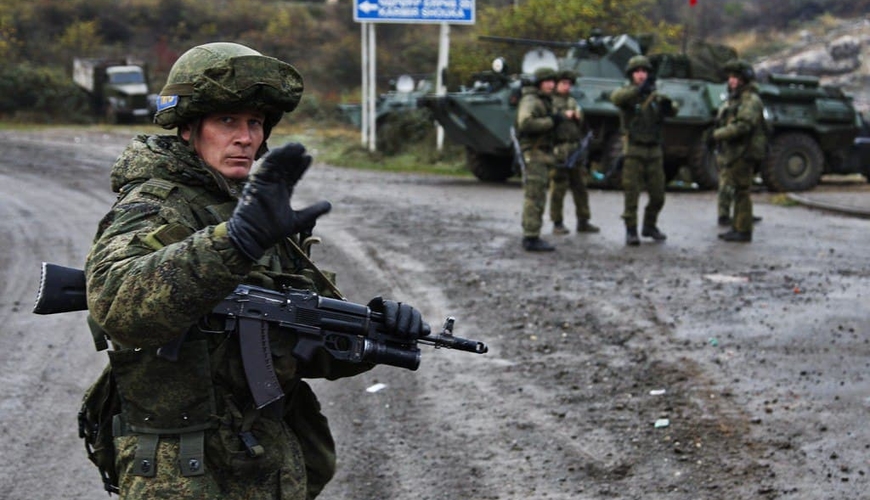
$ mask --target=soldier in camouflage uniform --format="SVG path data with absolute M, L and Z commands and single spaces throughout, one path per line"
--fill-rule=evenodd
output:
M 585 182 L 586 166 L 579 161 L 574 165 L 566 165 L 570 155 L 580 146 L 584 127 L 583 113 L 578 103 L 570 94 L 571 88 L 577 77 L 573 71 L 567 70 L 559 73 L 552 101 L 555 114 L 565 114 L 566 119 L 561 121 L 555 131 L 554 155 L 557 167 L 550 169 L 550 216 L 554 225 L 553 234 L 568 234 L 568 230 L 563 224 L 563 204 L 566 193 L 570 188 L 574 202 L 577 221 L 576 232 L 597 233 L 600 229 L 589 222 L 591 215 L 587 190 Z
M 657 241 L 663 241 L 667 236 L 657 228 L 657 218 L 665 202 L 665 177 L 663 167 L 662 136 L 662 124 L 665 117 L 677 115 L 677 106 L 670 98 L 656 91 L 651 62 L 644 56 L 633 56 L 628 63 L 625 71 L 630 83 L 612 92 L 611 100 L 620 109 L 621 129 L 625 139 L 624 158 L 622 177 L 625 203 L 623 217 L 626 228 L 626 244 L 633 246 L 640 245 L 637 229 L 638 202 L 641 190 L 645 184 L 649 199 L 644 211 L 642 236 L 652 238 Z
M 556 247 L 540 238 L 543 215 L 546 207 L 549 170 L 554 167 L 556 160 L 553 154 L 554 132 L 558 124 L 565 119 L 565 115 L 554 113 L 552 97 L 557 75 L 556 71 L 550 68 L 540 68 L 534 72 L 534 85 L 527 85 L 522 88 L 522 96 L 518 106 L 516 125 L 525 166 L 523 174 L 524 182 L 524 202 L 522 216 L 523 239 L 522 244 L 526 251 L 552 251 Z
M 767 143 L 763 112 L 763 104 L 758 94 L 754 71 L 750 64 L 741 60 L 731 60 L 724 67 L 728 77 L 728 99 L 720 106 L 712 136 L 717 152 L 717 165 L 720 170 L 718 208 L 720 224 L 732 223 L 731 230 L 720 234 L 718 238 L 731 242 L 752 242 L 753 223 L 761 219 L 753 217 L 750 191 L 755 171 L 766 157 Z M 729 219 L 730 206 L 733 197 L 734 217 Z
M 311 389 L 300 377 L 340 378 L 367 371 L 372 365 L 338 362 L 324 354 L 303 363 L 291 355 L 296 340 L 289 335 L 270 335 L 271 362 L 286 397 L 257 409 L 242 367 L 238 335 L 211 334 L 209 311 L 241 283 L 280 289 L 286 286 L 313 290 L 323 295 L 341 298 L 331 275 L 317 269 L 300 247 L 319 217 L 331 208 L 325 201 L 297 211 L 290 208 L 291 192 L 312 161 L 301 144 L 290 143 L 268 154 L 255 174 L 248 178 L 253 162 L 267 152 L 266 142 L 273 127 L 298 104 L 304 86 L 295 67 L 235 43 L 213 43 L 192 48 L 177 60 L 161 93 L 155 122 L 177 135 L 137 135 L 112 167 L 111 184 L 118 197 L 111 211 L 102 219 L 85 266 L 89 320 L 96 337 L 110 338 L 113 348 L 109 353 L 111 377 L 100 377 L 115 382 L 121 410 L 113 419 L 114 471 L 120 496 L 126 499 L 263 499 L 302 500 L 315 498 L 335 472 L 334 446 L 328 424 Z M 382 313 L 396 334 L 414 339 L 426 329 L 418 311 L 406 304 L 375 298 L 369 307 Z M 182 338 L 176 362 L 160 356 L 157 348 Z

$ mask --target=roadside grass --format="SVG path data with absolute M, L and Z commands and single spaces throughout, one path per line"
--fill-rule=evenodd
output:
M 464 152 L 460 146 L 445 141 L 441 151 L 437 151 L 434 127 L 418 140 L 408 140 L 397 151 L 387 154 L 379 151 L 371 152 L 362 142 L 360 131 L 352 126 L 341 124 L 330 124 L 314 126 L 304 123 L 287 124 L 281 123 L 273 132 L 269 142 L 271 148 L 291 141 L 300 142 L 310 150 L 317 161 L 340 167 L 393 172 L 466 177 L 472 176 L 465 166 Z
M 788 193 L 778 193 L 771 196 L 770 203 L 774 205 L 786 207 L 797 206 L 801 204 L 798 201 L 791 198 Z

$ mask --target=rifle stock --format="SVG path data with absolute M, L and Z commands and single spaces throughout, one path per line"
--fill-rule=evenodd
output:
M 34 314 L 51 314 L 87 310 L 85 274 L 82 270 L 45 262 L 42 262 L 41 277 L 33 310 Z

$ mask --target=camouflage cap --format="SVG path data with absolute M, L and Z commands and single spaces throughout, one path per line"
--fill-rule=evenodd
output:
M 304 87 L 302 77 L 292 65 L 262 54 L 243 45 L 224 42 L 217 42 L 194 47 L 183 54 L 171 68 L 166 85 L 161 89 L 154 121 L 166 129 L 175 128 L 211 112 L 248 108 L 260 110 L 266 114 L 266 133 L 279 122 L 284 112 L 291 112 L 298 104 Z
M 536 85 L 544 81 L 549 80 L 557 81 L 557 73 L 554 69 L 547 67 L 542 67 L 535 70 L 534 75 L 535 83 Z
M 739 59 L 731 59 L 723 65 L 723 70 L 726 75 L 735 75 L 747 83 L 755 79 L 755 72 L 753 66 L 745 60 Z
M 647 57 L 642 55 L 637 55 L 630 58 L 628 62 L 625 70 L 626 76 L 631 77 L 631 75 L 636 69 L 643 68 L 650 72 L 652 71 L 652 65 Z

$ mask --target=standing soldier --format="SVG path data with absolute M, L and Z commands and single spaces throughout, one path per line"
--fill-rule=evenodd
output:
M 546 205 L 548 178 L 548 171 L 556 162 L 553 154 L 554 132 L 558 124 L 564 120 L 564 115 L 556 115 L 553 107 L 552 96 L 557 75 L 555 70 L 548 68 L 540 68 L 534 72 L 534 85 L 524 86 L 518 108 L 516 127 L 525 166 L 524 175 L 524 202 L 522 216 L 523 239 L 522 244 L 526 251 L 553 251 L 556 247 L 540 238 L 543 215 Z
M 563 222 L 563 203 L 566 192 L 570 188 L 575 206 L 577 222 L 577 232 L 597 233 L 600 229 L 589 222 L 591 215 L 587 190 L 585 183 L 585 165 L 578 161 L 575 153 L 581 144 L 584 119 L 582 111 L 576 100 L 570 94 L 571 88 L 577 77 L 573 71 L 567 70 L 559 73 L 553 98 L 554 113 L 559 114 L 564 113 L 566 119 L 560 122 L 555 132 L 554 156 L 557 162 L 556 167 L 550 170 L 550 216 L 554 225 L 553 234 L 569 234 Z M 574 165 L 567 163 L 574 159 Z
M 754 173 L 759 165 L 766 157 L 767 141 L 763 112 L 763 104 L 758 94 L 754 70 L 750 64 L 742 60 L 731 60 L 724 66 L 727 73 L 728 98 L 719 108 L 716 124 L 712 136 L 717 148 L 717 162 L 720 173 L 720 185 L 718 202 L 719 222 L 726 222 L 729 214 L 731 197 L 733 196 L 734 210 L 731 230 L 720 234 L 718 238 L 732 242 L 751 242 L 753 229 L 753 218 L 750 190 Z
M 626 141 L 622 177 L 625 203 L 623 217 L 626 227 L 626 245 L 636 246 L 640 244 L 637 229 L 638 204 L 641 188 L 645 184 L 649 199 L 644 211 L 642 235 L 662 242 L 667 236 L 656 227 L 657 219 L 665 201 L 665 177 L 663 168 L 662 135 L 663 118 L 677 115 L 677 107 L 670 98 L 657 92 L 650 62 L 644 55 L 631 57 L 625 69 L 630 83 L 612 92 L 611 100 L 620 109 L 621 129 Z
M 341 378 L 371 369 L 371 363 L 353 364 L 318 355 L 305 362 L 292 355 L 297 338 L 268 332 L 269 362 L 286 397 L 261 406 L 254 402 L 244 368 L 238 335 L 215 335 L 211 309 L 241 283 L 276 289 L 301 288 L 342 299 L 330 275 L 313 265 L 300 245 L 319 217 L 331 209 L 326 201 L 295 211 L 290 204 L 296 185 L 313 160 L 302 145 L 293 142 L 269 152 L 255 174 L 249 177 L 254 161 L 267 153 L 266 142 L 274 126 L 298 105 L 303 89 L 302 77 L 293 66 L 236 43 L 210 43 L 189 49 L 174 63 L 160 97 L 155 122 L 176 134 L 136 136 L 114 164 L 110 178 L 119 198 L 100 224 L 85 266 L 89 320 L 96 339 L 111 339 L 110 366 L 86 397 L 86 406 L 100 416 L 115 416 L 108 446 L 101 438 L 93 450 L 108 490 L 127 500 L 170 498 L 178 500 L 209 499 L 309 500 L 317 496 L 335 472 L 335 449 L 328 423 L 312 390 L 301 377 Z M 369 304 L 401 336 L 414 340 L 426 330 L 418 311 L 406 304 L 375 298 Z M 177 360 L 167 360 L 157 348 L 178 342 Z

